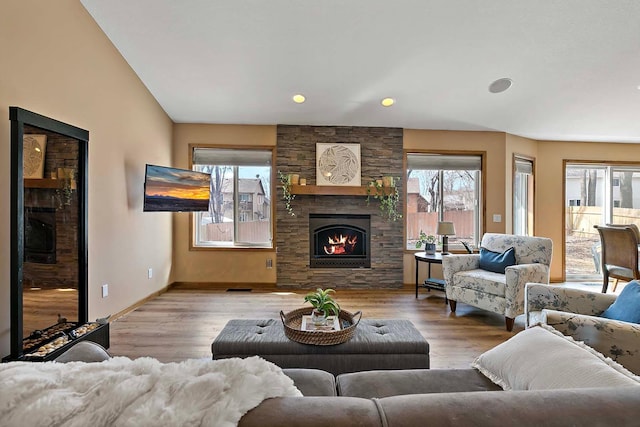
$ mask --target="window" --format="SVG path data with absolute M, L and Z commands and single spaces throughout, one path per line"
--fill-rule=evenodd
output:
M 193 213 L 193 246 L 201 248 L 230 247 L 261 247 L 272 248 L 272 238 L 273 232 L 271 198 L 271 185 L 273 154 L 271 149 L 241 149 L 206 147 L 191 147 L 192 170 L 210 173 L 212 177 L 209 211 Z
M 514 157 L 514 164 L 513 199 L 513 233 L 517 235 L 529 236 L 533 236 L 533 192 L 534 186 L 533 161 L 529 159 Z
M 438 221 L 452 221 L 457 235 L 449 237 L 450 247 L 455 248 L 457 242 L 465 241 L 478 246 L 481 233 L 481 181 L 482 155 L 463 155 L 412 153 L 407 153 L 406 218 L 406 249 L 414 249 L 421 230 L 426 234 L 436 235 Z

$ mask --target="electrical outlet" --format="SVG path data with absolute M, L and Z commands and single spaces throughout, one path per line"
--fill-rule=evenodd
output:
M 268 269 L 272 269 L 273 265 L 273 260 L 271 259 L 267 259 L 266 262 L 266 268 Z
M 148 268 L 148 279 L 151 279 L 153 276 L 153 270 L 152 268 Z
M 108 295 L 108 284 L 103 284 L 101 288 L 102 288 L 102 298 L 106 298 Z
M 493 214 L 493 222 L 496 223 L 500 223 L 502 220 L 501 215 L 499 214 Z

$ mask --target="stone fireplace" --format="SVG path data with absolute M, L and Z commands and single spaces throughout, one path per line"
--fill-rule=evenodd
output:
M 346 214 L 310 214 L 309 218 L 310 268 L 370 268 L 371 264 L 370 257 L 370 243 L 369 239 L 370 227 L 370 215 Z
M 291 203 L 295 216 L 291 216 L 286 210 L 282 198 L 282 188 L 278 185 L 278 192 L 273 196 L 276 206 L 277 286 L 299 288 L 401 288 L 403 281 L 403 221 L 390 222 L 382 218 L 377 200 L 367 201 L 366 192 L 359 195 L 334 193 L 322 194 L 298 194 Z M 403 176 L 402 158 L 403 154 L 402 129 L 396 128 L 277 125 L 276 169 L 284 174 L 298 174 L 307 181 L 307 185 L 316 185 L 316 143 L 360 143 L 362 185 L 384 175 L 390 175 L 398 178 Z M 323 254 L 325 245 L 328 251 L 343 249 L 340 243 L 332 250 L 329 243 L 320 244 L 336 234 L 339 240 L 341 230 L 343 235 L 355 232 L 358 236 L 355 245 L 359 242 L 366 245 L 361 248 L 353 246 L 357 251 L 362 250 L 366 257 Z M 317 230 L 312 218 L 319 214 L 323 216 L 332 216 L 341 220 L 322 224 L 323 230 Z M 355 217 L 369 217 L 368 226 L 358 223 L 342 227 L 344 218 Z M 401 207 L 404 199 L 403 189 L 399 187 Z M 315 236 L 321 240 L 314 243 Z

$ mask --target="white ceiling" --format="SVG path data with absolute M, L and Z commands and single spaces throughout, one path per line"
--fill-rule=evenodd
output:
M 80 0 L 174 122 L 189 123 L 348 125 L 457 130 L 494 130 L 537 139 L 640 142 L 640 1 L 632 0 L 108 0 Z M 505 93 L 493 94 L 488 91 L 489 83 L 504 76 L 515 82 Z M 294 104 L 290 98 L 297 92 L 306 95 L 306 104 Z M 379 100 L 388 96 L 397 99 L 393 107 L 383 108 Z

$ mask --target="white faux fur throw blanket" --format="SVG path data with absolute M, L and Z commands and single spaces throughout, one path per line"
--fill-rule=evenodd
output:
M 53 362 L 41 363 L 17 362 L 0 364 L 0 426 L 69 426 L 88 427 L 113 426 L 235 426 L 246 412 L 259 405 L 264 399 L 282 396 L 302 396 L 291 380 L 274 364 L 256 356 L 245 359 L 236 358 L 217 360 L 195 359 L 177 363 L 163 363 L 151 358 L 130 359 L 123 357 L 116 357 L 100 363 L 71 362 L 66 364 Z

